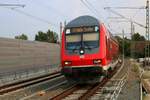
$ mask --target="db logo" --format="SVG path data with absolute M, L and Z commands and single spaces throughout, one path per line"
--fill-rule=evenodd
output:
M 86 57 L 83 55 L 80 56 L 81 60 L 82 59 Z

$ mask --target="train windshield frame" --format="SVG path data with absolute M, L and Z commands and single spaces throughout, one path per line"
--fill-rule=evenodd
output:
M 95 27 L 91 26 L 93 27 L 88 28 L 90 27 L 84 28 L 86 27 L 81 27 L 74 29 L 70 28 L 72 29 L 66 29 L 65 34 L 65 43 L 66 47 L 65 45 L 66 50 L 69 50 L 71 52 L 77 51 L 81 48 L 84 48 L 87 53 L 90 53 L 91 51 L 91 54 L 93 49 L 94 51 L 94 48 L 99 48 L 99 40 L 100 42 L 99 35 L 99 30 L 98 26 L 93 26 Z

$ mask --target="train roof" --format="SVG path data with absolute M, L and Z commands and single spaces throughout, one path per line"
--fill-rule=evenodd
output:
M 100 24 L 99 20 L 91 16 L 85 15 L 86 16 L 82 16 L 78 17 L 75 19 L 69 22 L 66 26 L 66 28 L 74 27 L 87 26 L 99 26 L 99 22 Z

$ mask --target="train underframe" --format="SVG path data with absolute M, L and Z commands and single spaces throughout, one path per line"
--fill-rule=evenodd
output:
M 96 66 L 84 67 L 86 66 L 82 67 L 67 67 L 67 66 L 62 69 L 62 74 L 64 74 L 67 79 L 67 80 L 71 81 L 75 81 L 79 83 L 95 83 L 100 82 L 102 77 L 110 77 L 109 74 L 110 73 L 114 70 L 116 65 L 118 62 L 119 61 L 116 61 L 104 67 L 107 67 L 107 69 L 102 68 L 105 66 Z

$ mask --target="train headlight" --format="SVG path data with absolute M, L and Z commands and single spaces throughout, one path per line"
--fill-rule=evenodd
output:
M 93 63 L 96 64 L 100 64 L 101 62 L 101 60 L 100 59 L 97 59 L 93 60 Z
M 80 52 L 81 56 L 82 55 L 84 54 L 84 50 L 81 49 Z
M 85 52 L 82 50 L 79 52 L 82 54 Z
M 67 65 L 71 65 L 71 61 L 65 61 L 64 64 Z

